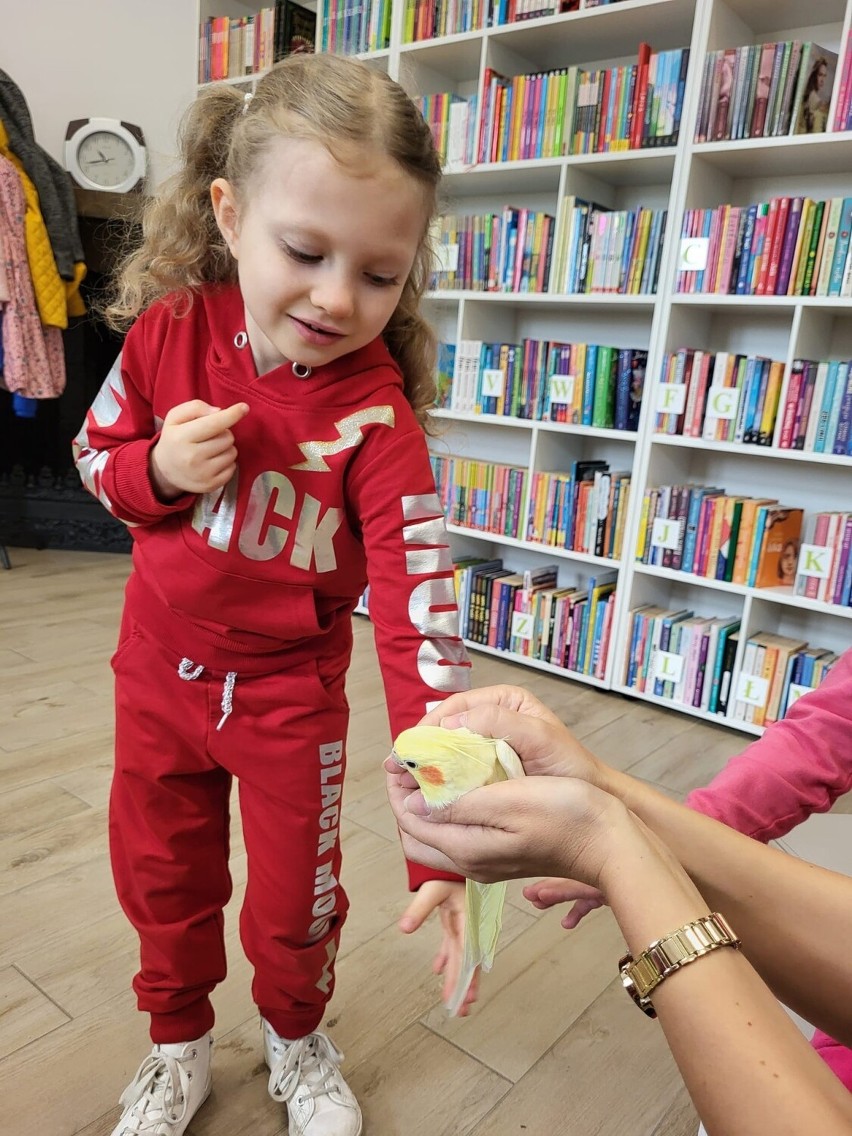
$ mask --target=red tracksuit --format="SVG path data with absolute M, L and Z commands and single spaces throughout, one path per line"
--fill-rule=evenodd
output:
M 226 975 L 221 912 L 232 890 L 228 866 L 228 801 L 232 775 L 238 778 L 249 878 L 240 923 L 242 943 L 255 972 L 252 995 L 277 1034 L 294 1039 L 316 1029 L 333 989 L 333 964 L 348 903 L 340 883 L 339 819 L 348 715 L 344 681 L 352 647 L 351 613 L 366 584 L 393 734 L 417 722 L 431 704 L 469 685 L 469 665 L 458 632 L 451 559 L 424 436 L 403 393 L 401 375 L 381 339 L 299 379 L 288 363 L 258 378 L 246 339 L 242 299 L 236 285 L 198 289 L 184 316 L 167 297 L 138 318 L 75 443 L 78 469 L 87 488 L 130 528 L 135 542 L 119 645 L 113 661 L 116 678 L 116 765 L 110 804 L 110 846 L 118 897 L 141 939 L 141 969 L 134 982 L 140 1008 L 151 1013 L 151 1037 L 158 1044 L 190 1040 L 212 1028 L 210 991 Z M 234 428 L 238 469 L 225 489 L 164 504 L 154 495 L 147 460 L 168 409 L 195 398 L 221 408 L 242 400 L 251 410 Z M 408 864 L 411 887 L 441 874 Z

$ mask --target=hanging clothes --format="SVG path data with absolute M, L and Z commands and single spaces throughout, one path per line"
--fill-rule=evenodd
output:
M 6 127 L 11 148 L 21 161 L 27 174 L 35 184 L 41 208 L 60 275 L 63 279 L 74 280 L 76 273 L 75 264 L 85 261 L 77 220 L 77 212 L 73 189 L 67 172 L 36 142 L 29 110 L 24 95 L 8 74 L 0 69 L 0 116 Z
M 75 264 L 75 280 L 66 282 L 60 276 L 44 220 L 40 210 L 39 199 L 35 185 L 27 175 L 20 159 L 11 151 L 4 123 L 0 119 L 0 154 L 12 162 L 18 172 L 26 201 L 25 230 L 26 250 L 40 319 L 44 325 L 66 329 L 69 315 L 85 315 L 85 306 L 79 294 L 79 285 L 85 275 L 85 264 Z
M 3 307 L 11 298 L 10 289 L 5 264 L 5 258 L 2 237 L 2 233 L 0 233 L 0 311 L 2 313 Z
M 2 335 L 4 359 L 3 384 L 8 391 L 30 398 L 53 398 L 62 393 L 65 385 L 65 366 L 61 333 L 58 328 L 41 326 L 27 256 L 25 240 L 25 223 L 26 203 L 20 177 L 15 167 L 7 158 L 0 156 L 0 246 L 2 250 L 4 274 L 10 298 L 3 308 Z

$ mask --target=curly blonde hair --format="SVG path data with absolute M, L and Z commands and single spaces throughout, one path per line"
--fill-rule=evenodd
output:
M 278 63 L 259 81 L 250 103 L 231 85 L 221 84 L 206 88 L 184 116 L 179 135 L 180 169 L 143 208 L 141 239 L 121 264 L 102 315 L 117 330 L 126 329 L 135 317 L 160 297 L 177 292 L 176 313 L 185 312 L 192 303 L 192 289 L 203 284 L 237 282 L 237 267 L 218 228 L 211 204 L 210 187 L 215 178 L 226 177 L 239 200 L 245 200 L 249 184 L 274 142 L 282 136 L 319 141 L 337 160 L 345 144 L 356 152 L 378 150 L 397 162 L 423 189 L 427 221 L 413 267 L 383 337 L 402 372 L 406 396 L 423 427 L 435 398 L 435 338 L 419 307 L 433 267 L 428 224 L 437 212 L 441 168 L 428 125 L 401 87 L 384 74 L 356 60 L 333 55 L 296 54 Z

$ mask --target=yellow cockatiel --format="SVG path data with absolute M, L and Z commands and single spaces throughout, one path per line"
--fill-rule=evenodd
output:
M 524 776 L 523 767 L 516 753 L 506 741 L 478 735 L 464 727 L 452 730 L 437 726 L 418 726 L 402 731 L 394 743 L 392 757 L 416 779 L 426 802 L 432 809 L 446 806 L 470 790 L 499 781 Z M 491 969 L 501 926 L 507 883 L 483 884 L 468 880 L 466 884 L 466 915 L 462 964 L 458 982 L 446 1005 L 451 1017 L 458 1013 L 478 965 L 487 972 Z

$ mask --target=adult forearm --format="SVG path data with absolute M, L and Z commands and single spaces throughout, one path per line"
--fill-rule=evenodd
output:
M 764 1136 L 765 1132 L 833 1136 L 848 1132 L 852 1116 L 852 1098 L 818 1059 L 741 952 L 723 946 L 670 975 L 657 987 L 652 999 L 668 1041 L 698 1111 L 710 1132 L 729 1136 Z M 665 847 L 634 822 L 634 830 L 621 833 L 604 885 L 609 903 L 634 957 L 655 940 L 708 913 L 708 903 Z
M 839 945 L 852 941 L 852 880 L 830 873 L 758 843 L 667 798 L 644 783 L 616 771 L 606 770 L 603 775 L 606 789 L 621 799 L 673 852 L 709 904 L 727 917 L 743 941 L 745 954 L 780 999 L 814 1024 L 852 1045 L 852 968 Z

